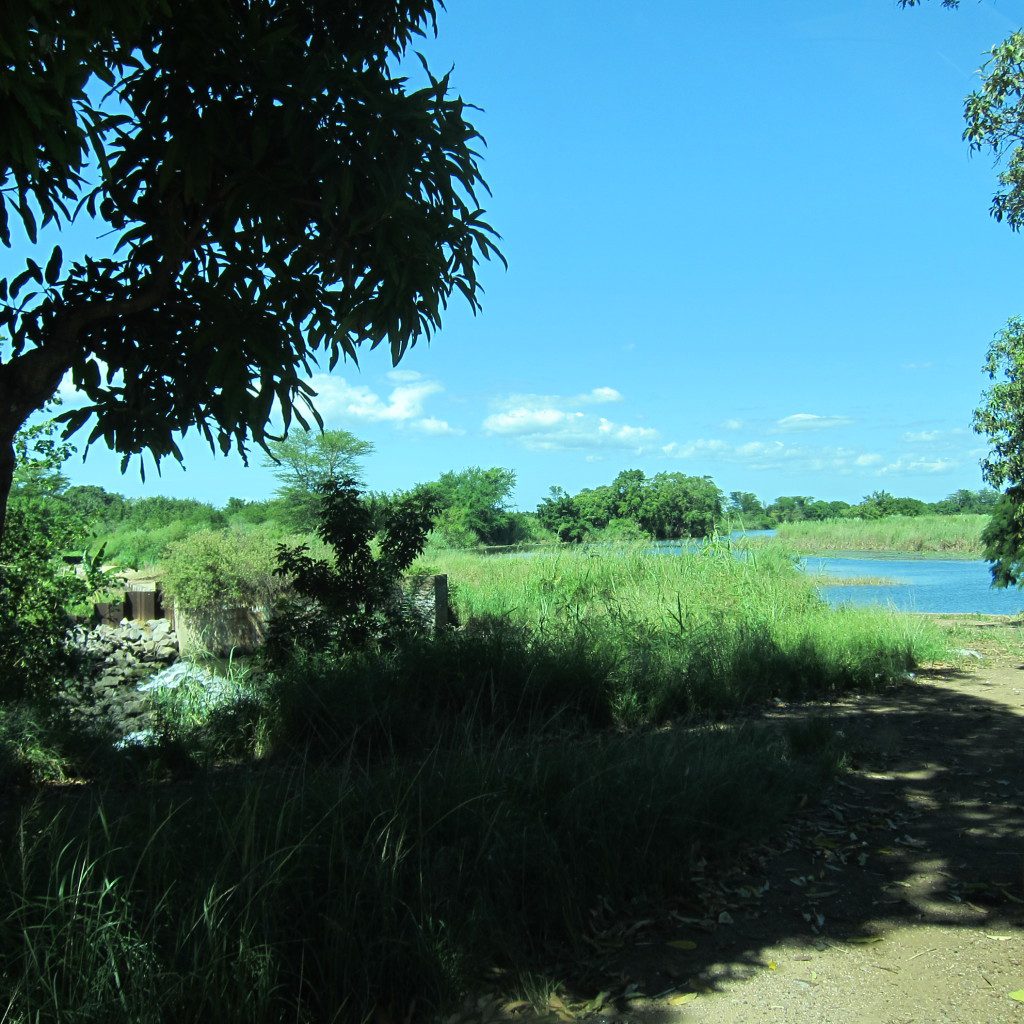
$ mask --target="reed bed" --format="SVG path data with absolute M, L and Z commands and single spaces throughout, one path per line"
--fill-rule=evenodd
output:
M 775 538 L 765 543 L 782 545 L 791 550 L 803 554 L 817 554 L 838 551 L 874 551 L 941 554 L 967 558 L 982 558 L 981 535 L 990 517 L 983 515 L 965 514 L 948 516 L 926 515 L 914 517 L 896 516 L 875 520 L 843 519 L 779 524 Z

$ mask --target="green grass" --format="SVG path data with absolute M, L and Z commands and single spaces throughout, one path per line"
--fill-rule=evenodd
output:
M 843 761 L 839 738 L 820 716 L 795 724 L 733 718 L 772 697 L 822 696 L 899 679 L 911 665 L 946 654 L 943 636 L 925 619 L 882 611 L 830 610 L 785 553 L 765 549 L 738 560 L 724 546 L 668 557 L 631 549 L 564 549 L 523 557 L 431 552 L 429 568 L 449 573 L 462 629 L 433 637 L 404 637 L 379 650 L 335 656 L 307 652 L 274 676 L 238 675 L 233 698 L 213 707 L 189 687 L 160 697 L 164 736 L 155 748 L 123 752 L 121 766 L 93 767 L 91 785 L 13 789 L 0 811 L 0 1003 L 10 1021 L 359 1022 L 444 1012 L 498 971 L 541 992 L 558 980 L 548 965 L 582 956 L 594 907 L 635 913 L 692 896 L 691 868 L 768 837 L 786 816 L 821 792 Z M 74 774 L 73 766 L 54 769 L 44 737 L 32 736 L 27 757 L 52 777 Z M 10 779 L 19 756 L 17 723 L 10 718 L 0 736 Z
M 926 619 L 873 608 L 830 608 L 818 597 L 813 580 L 801 573 L 783 551 L 760 548 L 740 560 L 721 545 L 682 555 L 650 555 L 639 549 L 566 549 L 520 557 L 487 557 L 455 552 L 430 554 L 430 568 L 448 573 L 457 614 L 464 619 L 501 620 L 529 630 L 534 642 L 562 652 L 570 665 L 575 660 L 595 677 L 590 690 L 604 693 L 610 716 L 621 724 L 653 722 L 682 713 L 723 713 L 776 696 L 821 695 L 855 686 L 870 687 L 896 679 L 916 663 L 941 659 L 947 647 L 942 632 Z
M 924 515 L 916 517 L 897 516 L 874 520 L 833 520 L 779 524 L 775 538 L 762 543 L 782 545 L 791 550 L 803 554 L 816 554 L 837 551 L 877 551 L 933 554 L 969 558 L 982 558 L 981 534 L 990 517 L 983 515 Z
M 748 726 L 673 733 L 592 736 L 584 745 L 514 741 L 499 733 L 440 744 L 419 759 L 364 768 L 351 758 L 334 767 L 310 763 L 170 786 L 45 792 L 7 817 L 8 841 L 1 852 L 0 933 L 5 951 L 0 997 L 13 1021 L 362 1021 L 377 1009 L 398 1020 L 416 1003 L 421 1012 L 447 1006 L 494 968 L 543 963 L 553 949 L 582 949 L 592 908 L 687 894 L 690 864 L 767 835 L 780 816 L 820 790 L 838 756 L 826 732 L 784 731 Z

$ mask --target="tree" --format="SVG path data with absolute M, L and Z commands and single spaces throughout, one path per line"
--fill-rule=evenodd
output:
M 789 522 L 799 522 L 810 518 L 810 509 L 814 503 L 814 499 L 808 496 L 779 496 L 775 501 L 767 507 L 766 512 L 771 521 L 776 523 Z
M 713 533 L 722 515 L 721 493 L 709 476 L 695 477 L 676 472 L 657 474 L 646 483 L 639 521 L 640 528 L 658 539 L 676 539 L 684 537 L 703 538 Z
M 360 460 L 373 452 L 374 446 L 345 430 L 314 431 L 300 428 L 290 432 L 287 438 L 268 442 L 268 455 L 263 464 L 273 469 L 280 483 L 276 493 L 285 519 L 292 528 L 304 531 L 315 529 L 319 520 L 317 510 L 324 493 L 347 479 L 361 484 L 362 468 Z
M 352 478 L 358 485 L 362 474 L 361 458 L 372 454 L 374 447 L 372 443 L 358 438 L 347 430 L 329 430 L 318 432 L 305 429 L 291 431 L 288 437 L 268 444 L 268 457 L 263 464 L 273 469 L 281 484 L 281 490 L 289 493 L 299 491 L 310 493 L 331 484 L 339 484 L 344 478 Z
M 479 205 L 478 135 L 444 75 L 415 90 L 394 69 L 414 38 L 436 28 L 437 0 L 178 0 L 116 0 L 68 5 L 60 0 L 16 0 L 5 5 L 0 100 L 0 241 L 10 248 L 14 222 L 33 245 L 42 226 L 57 233 L 87 213 L 117 243 L 111 252 L 65 264 L 59 244 L 0 287 L 0 517 L 5 506 L 14 466 L 13 436 L 68 375 L 87 403 L 62 415 L 68 434 L 95 417 L 87 443 L 101 439 L 128 460 L 135 453 L 182 459 L 176 437 L 191 428 L 224 452 L 268 444 L 270 416 L 278 408 L 286 424 L 316 419 L 308 377 L 320 355 L 330 364 L 386 342 L 393 361 L 436 328 L 453 292 L 479 309 L 478 262 L 500 254 Z
M 582 542 L 591 526 L 582 516 L 575 499 L 560 486 L 554 485 L 549 488 L 549 495 L 540 502 L 537 509 L 537 518 L 542 526 L 556 535 L 559 541 L 577 543 Z
M 757 496 L 751 492 L 732 491 L 729 495 L 725 513 L 735 526 L 740 526 L 745 529 L 757 529 L 767 527 L 770 523 L 765 507 Z
M 986 436 L 990 446 L 990 453 L 982 462 L 982 475 L 989 485 L 1005 492 L 998 500 L 982 537 L 985 557 L 990 563 L 994 586 L 1015 585 L 1024 575 L 1020 570 L 1024 561 L 1024 320 L 1012 318 L 1005 329 L 997 334 L 989 347 L 984 368 L 993 384 L 983 395 L 983 404 L 975 411 L 973 423 L 975 431 Z
M 999 492 L 993 489 L 981 489 L 974 491 L 964 488 L 960 488 L 932 506 L 932 510 L 937 514 L 943 515 L 960 514 L 991 514 L 1000 497 Z
M 67 641 L 67 614 L 74 605 L 84 603 L 107 578 L 99 569 L 100 556 L 82 558 L 82 572 L 70 572 L 62 557 L 85 533 L 84 523 L 59 497 L 67 484 L 60 469 L 71 450 L 56 438 L 54 424 L 50 420 L 21 432 L 16 438 L 17 460 L 10 500 L 8 528 L 0 544 L 0 663 L 5 667 L 0 684 L 0 698 L 45 700 L 52 696 L 56 684 L 73 669 L 74 655 Z
M 298 599 L 286 602 L 273 619 L 267 639 L 266 655 L 270 663 L 280 668 L 296 655 L 316 653 L 334 658 L 352 650 L 392 639 L 396 633 L 418 625 L 399 598 L 401 577 L 422 552 L 436 512 L 434 498 L 422 487 L 394 500 L 385 512 L 383 527 L 376 531 L 372 512 L 351 478 L 324 484 L 318 509 L 318 535 L 333 551 L 332 562 L 311 557 L 307 544 L 294 548 L 278 545 L 276 573 L 288 580 Z M 372 550 L 376 533 L 377 551 Z
M 424 485 L 419 489 L 431 496 L 439 514 L 434 527 L 451 546 L 471 546 L 477 544 L 508 544 L 520 540 L 521 526 L 517 515 L 508 508 L 517 477 L 513 470 L 497 467 L 488 468 L 470 467 L 461 471 L 447 471 L 435 482 Z

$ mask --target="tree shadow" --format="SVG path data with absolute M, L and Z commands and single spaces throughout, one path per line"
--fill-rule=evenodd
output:
M 571 982 L 572 995 L 583 1001 L 611 983 L 632 983 L 644 1021 L 687 1020 L 687 1007 L 677 995 L 677 1008 L 665 1003 L 670 993 L 722 991 L 769 968 L 771 947 L 797 947 L 792 959 L 808 959 L 832 945 L 870 946 L 897 928 L 928 926 L 975 928 L 1024 937 L 1024 666 L 1000 669 L 1000 682 L 957 669 L 923 670 L 912 681 L 881 694 L 847 696 L 830 705 L 801 704 L 773 710 L 765 717 L 785 723 L 824 713 L 845 738 L 851 770 L 834 785 L 820 804 L 803 809 L 772 842 L 738 854 L 736 863 L 697 882 L 702 898 L 665 907 L 663 915 L 622 948 L 579 967 Z M 662 1001 L 644 1008 L 643 999 Z

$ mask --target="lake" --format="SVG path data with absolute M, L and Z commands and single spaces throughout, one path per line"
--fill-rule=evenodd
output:
M 995 589 L 990 586 L 991 577 L 988 563 L 980 560 L 946 559 L 881 552 L 849 552 L 826 557 L 806 556 L 800 559 L 801 565 L 810 575 L 844 579 L 873 578 L 892 581 L 891 585 L 858 584 L 841 586 L 829 585 L 820 587 L 821 594 L 831 605 L 884 605 L 907 611 L 938 613 L 970 613 L 1016 615 L 1024 609 L 1024 593 L 1014 588 Z M 774 531 L 745 531 L 732 537 L 771 536 Z
M 1024 594 L 1014 588 L 992 589 L 989 565 L 985 561 L 913 558 L 903 554 L 888 555 L 881 553 L 851 553 L 842 557 L 803 557 L 801 563 L 809 574 L 838 578 L 870 577 L 891 580 L 891 585 L 862 584 L 842 586 L 826 585 L 819 589 L 829 604 L 885 605 L 908 611 L 954 613 L 1019 614 L 1024 606 Z

